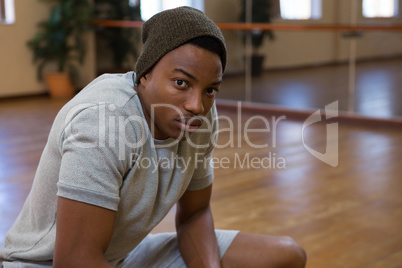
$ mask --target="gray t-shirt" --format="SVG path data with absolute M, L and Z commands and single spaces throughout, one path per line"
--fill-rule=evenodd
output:
M 106 208 L 117 212 L 115 227 L 110 244 L 105 254 L 108 261 L 115 265 L 140 243 L 143 238 L 161 221 L 186 190 L 200 190 L 210 185 L 213 180 L 213 170 L 210 161 L 217 130 L 216 110 L 214 105 L 202 126 L 185 141 L 180 141 L 172 139 L 158 140 L 153 139 L 144 117 L 140 102 L 134 88 L 135 73 L 130 72 L 125 74 L 108 74 L 100 76 L 92 82 L 63 107 L 55 119 L 39 164 L 31 190 L 20 214 L 6 236 L 4 249 L 0 250 L 0 259 L 40 262 L 52 260 L 55 240 L 57 196 L 75 200 Z

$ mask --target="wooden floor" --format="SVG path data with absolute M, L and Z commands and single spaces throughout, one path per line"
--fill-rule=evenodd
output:
M 215 152 L 216 168 L 212 206 L 216 228 L 237 229 L 246 232 L 291 236 L 307 250 L 309 268 L 359 267 L 384 268 L 402 267 L 402 129 L 374 127 L 339 123 L 339 165 L 333 167 L 315 158 L 305 148 L 309 148 L 325 154 L 326 134 L 326 124 L 312 124 L 304 129 L 304 145 L 302 139 L 303 120 L 277 119 L 276 129 L 269 113 L 260 114 L 268 120 L 270 131 L 260 132 L 250 132 L 244 137 L 244 128 L 247 120 L 257 114 L 227 109 L 219 109 L 220 114 L 230 117 L 234 123 L 232 127 L 223 117 L 220 121 L 221 132 L 218 147 Z M 35 98 L 27 100 L 0 101 L 0 246 L 7 230 L 17 216 L 31 185 L 38 162 L 54 117 L 65 101 Z M 153 232 L 173 230 L 174 208 Z M 249 129 L 266 127 L 260 117 L 250 122 Z M 265 148 L 255 149 L 255 145 L 269 145 Z M 336 151 L 332 151 L 332 156 L 336 156 Z
M 348 87 L 349 79 L 348 75 L 349 67 L 348 64 L 333 65 L 265 71 L 262 76 L 253 78 L 251 100 L 257 102 L 280 106 L 295 109 L 303 109 L 320 108 L 335 101 L 339 101 L 339 108 L 343 111 L 348 111 L 348 106 L 350 99 L 348 95 Z M 402 57 L 395 58 L 360 62 L 356 64 L 354 107 L 354 112 L 360 115 L 381 118 L 402 117 Z M 245 100 L 245 82 L 244 75 L 237 76 L 226 76 L 218 96 L 221 98 L 237 100 Z

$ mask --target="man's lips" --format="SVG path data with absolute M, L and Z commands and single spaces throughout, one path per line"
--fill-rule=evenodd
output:
M 176 120 L 175 121 L 179 128 L 185 131 L 187 131 L 192 132 L 196 130 L 202 125 L 203 121 L 204 120 L 194 117 L 190 117 L 192 118 L 183 118 Z

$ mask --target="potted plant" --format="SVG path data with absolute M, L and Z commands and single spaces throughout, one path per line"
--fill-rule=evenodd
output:
M 271 40 L 274 40 L 274 33 L 270 30 L 260 30 L 256 29 L 251 31 L 244 32 L 243 37 L 244 44 L 247 37 L 247 34 L 251 34 L 251 41 L 253 50 L 252 55 L 251 61 L 252 65 L 252 75 L 257 76 L 262 74 L 263 70 L 264 55 L 261 53 L 259 53 L 259 49 L 263 44 L 265 37 L 267 37 Z M 272 0 L 241 0 L 241 5 L 240 22 L 246 22 L 247 6 L 247 1 L 252 1 L 251 22 L 254 23 L 271 23 L 272 17 Z
M 50 63 L 55 63 L 57 67 L 57 72 L 53 73 L 46 73 L 45 78 L 51 96 L 60 97 L 71 97 L 75 92 L 75 88 L 72 81 L 76 78 L 78 65 L 82 65 L 85 54 L 85 43 L 83 39 L 83 33 L 89 29 L 90 21 L 92 17 L 92 7 L 88 0 L 39 0 L 51 5 L 48 19 L 38 24 L 39 31 L 27 43 L 33 54 L 33 60 L 37 65 L 37 76 L 39 80 L 43 80 L 43 70 L 46 65 Z M 57 79 L 54 82 L 53 78 Z
M 141 43 L 141 30 L 134 28 L 104 27 L 97 27 L 96 32 L 98 55 L 103 55 L 109 52 L 112 56 L 112 61 L 107 68 L 100 71 L 100 73 L 107 72 L 124 72 L 132 70 L 135 61 L 139 54 L 139 47 Z M 126 20 L 141 21 L 141 15 L 139 1 L 135 4 L 127 0 L 95 0 L 95 18 L 103 20 Z M 105 43 L 105 47 L 101 45 Z

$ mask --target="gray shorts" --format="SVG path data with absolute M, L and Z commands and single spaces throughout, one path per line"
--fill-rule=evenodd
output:
M 186 267 L 179 251 L 177 241 L 176 233 L 161 233 L 157 234 L 150 234 L 116 267 L 121 268 L 166 268 L 170 267 L 173 268 L 184 268 Z M 221 260 L 239 231 L 225 230 L 217 230 L 215 231 L 218 243 L 220 256 Z M 53 267 L 50 265 L 38 264 L 18 262 L 3 262 L 3 268 L 38 268 Z
M 177 240 L 176 233 L 161 233 L 159 234 L 150 234 L 129 254 L 122 264 L 117 267 L 126 268 L 149 268 L 171 268 L 184 268 L 186 267 L 179 251 Z M 220 258 L 222 258 L 238 233 L 238 231 L 226 230 L 215 230 L 219 248 Z

